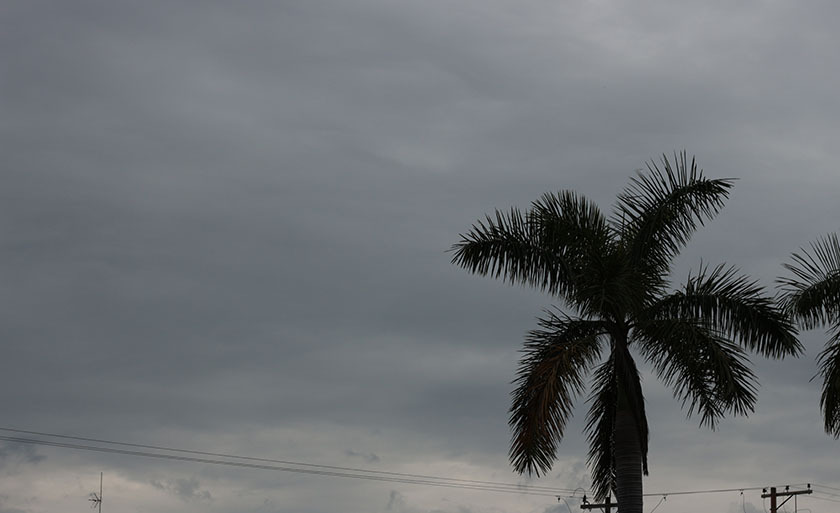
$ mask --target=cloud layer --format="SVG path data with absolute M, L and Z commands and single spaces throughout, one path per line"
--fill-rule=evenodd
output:
M 836 194 L 840 179 L 832 157 L 838 129 L 836 6 L 831 2 L 679 5 L 660 1 L 616 2 L 386 2 L 381 0 L 282 2 L 7 1 L 0 19 L 0 136 L 3 159 L 0 321 L 3 331 L 0 390 L 4 426 L 332 465 L 516 483 L 506 461 L 508 395 L 522 338 L 551 297 L 468 275 L 450 265 L 447 250 L 472 223 L 494 209 L 526 205 L 545 191 L 572 188 L 596 200 L 606 211 L 634 171 L 662 153 L 688 149 L 711 177 L 738 177 L 734 195 L 719 219 L 700 230 L 675 267 L 676 284 L 702 262 L 729 262 L 771 285 L 790 252 L 839 227 Z M 82 506 L 104 470 L 109 510 L 302 512 L 351 511 L 441 512 L 566 511 L 552 498 L 353 481 L 11 445 L 0 446 L 0 512 L 62 511 Z M 836 487 L 836 442 L 821 432 L 814 359 L 825 338 L 819 331 L 802 335 L 809 353 L 799 361 L 754 363 L 763 386 L 755 416 L 726 420 L 714 434 L 698 428 L 651 375 L 644 382 L 652 425 L 650 492 L 814 482 Z M 562 446 L 554 474 L 536 484 L 572 489 L 587 485 L 581 413 Z M 737 493 L 692 500 L 670 497 L 657 512 L 696 512 L 742 505 Z M 832 503 L 802 498 L 815 513 Z M 750 491 L 748 507 L 762 500 Z

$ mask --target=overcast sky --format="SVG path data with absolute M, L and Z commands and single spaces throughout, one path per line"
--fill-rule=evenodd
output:
M 507 464 L 509 394 L 523 337 L 552 298 L 455 269 L 446 251 L 473 222 L 497 208 L 524 207 L 547 190 L 575 189 L 610 211 L 614 198 L 645 161 L 685 148 L 709 176 L 739 178 L 725 210 L 697 234 L 673 268 L 675 284 L 701 263 L 733 263 L 771 288 L 789 254 L 822 234 L 839 230 L 837 146 L 840 123 L 837 6 L 836 2 L 704 2 L 519 0 L 397 2 L 384 0 L 172 1 L 5 0 L 0 7 L 0 334 L 0 426 L 13 428 L 354 468 L 526 484 Z M 0 513 L 85 511 L 104 471 L 106 512 L 401 513 L 567 513 L 566 505 L 549 496 L 498 493 L 231 467 L 8 443 L 0 444 Z M 755 415 L 724 420 L 715 433 L 699 427 L 644 367 L 651 440 L 646 493 L 817 483 L 824 493 L 797 499 L 813 513 L 836 511 L 840 493 L 838 442 L 822 432 L 815 358 L 826 337 L 817 330 L 802 334 L 808 352 L 801 360 L 772 363 L 752 358 L 762 386 Z M 588 486 L 582 400 L 551 474 L 531 484 L 565 490 Z M 656 513 L 764 512 L 759 490 L 667 498 Z M 580 492 L 567 503 L 578 512 Z M 646 513 L 660 500 L 647 497 Z

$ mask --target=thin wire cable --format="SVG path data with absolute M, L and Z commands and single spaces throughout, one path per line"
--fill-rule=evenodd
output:
M 761 490 L 765 487 L 745 487 L 741 488 L 722 489 L 700 490 L 679 491 L 671 492 L 642 494 L 646 497 L 657 496 L 663 496 L 700 494 L 717 493 L 736 492 L 756 490 Z
M 92 446 L 51 441 L 4 436 L 0 436 L 0 441 L 4 441 L 106 453 L 119 454 L 180 461 L 265 470 L 269 470 L 323 476 L 352 478 L 366 480 L 434 486 L 459 489 L 521 494 L 556 498 L 556 494 L 533 491 L 525 489 L 519 490 L 506 487 L 495 487 L 487 485 L 472 485 L 464 483 L 453 483 L 396 477 L 380 476 L 333 471 L 295 468 L 270 465 L 184 456 L 105 447 Z
M 821 484 L 811 483 L 812 486 L 815 487 L 827 488 L 832 490 L 839 491 L 840 491 L 840 488 L 838 488 L 826 485 Z
M 255 457 L 175 448 L 163 446 L 124 442 L 102 439 L 25 430 L 4 427 L 0 427 L 0 431 L 20 433 L 47 437 L 67 439 L 146 449 L 161 450 L 189 454 L 273 463 L 351 472 L 359 472 L 400 477 L 446 481 L 503 487 L 508 487 L 517 489 L 526 488 L 536 491 L 542 491 L 554 493 L 559 492 L 573 492 L 573 489 L 567 489 L 534 485 L 522 485 L 514 483 L 507 483 L 433 476 L 428 475 L 404 473 L 327 465 L 316 464 L 276 459 Z
M 656 505 L 651 511 L 650 513 L 654 513 L 659 506 L 665 501 L 667 496 L 663 495 L 659 502 Z
M 83 445 L 44 440 L 5 436 L 0 435 L 0 441 L 6 441 L 98 452 L 140 456 L 181 461 L 186 461 L 249 468 L 338 477 L 345 477 L 368 480 L 490 491 L 557 497 L 557 491 L 570 492 L 574 493 L 578 490 L 513 484 L 402 473 L 313 464 L 190 450 L 167 447 L 47 433 L 0 427 L 0 431 L 6 431 L 31 434 L 133 447 L 246 460 L 326 469 L 328 470 L 315 470 L 202 458 L 119 449 L 115 448 Z M 699 490 L 689 490 L 643 494 L 644 497 L 659 496 L 704 494 L 754 490 L 761 490 L 766 487 L 743 487 L 739 488 Z M 363 472 L 366 474 L 354 474 L 350 472 Z M 543 493 L 550 491 L 555 493 Z
M 837 494 L 830 492 L 819 490 L 816 489 L 818 488 L 822 488 L 821 486 L 817 487 L 816 484 L 812 490 L 816 493 L 817 493 L 831 496 L 840 498 L 840 494 Z
M 572 513 L 571 507 L 563 496 L 558 496 L 558 499 L 563 501 L 563 502 L 566 506 L 569 513 Z
M 815 491 L 812 493 L 824 498 L 828 499 L 829 498 L 837 500 L 840 499 L 840 496 L 835 495 L 831 494 L 826 494 L 825 492 Z
M 813 496 L 809 497 L 812 499 L 825 501 L 829 502 L 840 503 L 840 500 L 825 498 L 811 495 Z

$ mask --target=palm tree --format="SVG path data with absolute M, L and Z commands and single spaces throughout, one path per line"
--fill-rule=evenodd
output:
M 792 316 L 804 329 L 811 329 L 821 325 L 829 325 L 828 332 L 830 336 L 823 351 L 818 355 L 819 373 L 823 379 L 823 383 L 820 404 L 823 414 L 825 431 L 836 438 L 840 438 L 840 243 L 836 234 L 830 234 L 812 243 L 810 251 L 802 249 L 792 255 L 792 262 L 783 266 L 793 273 L 793 277 L 786 277 L 778 279 L 782 291 L 780 302 L 784 310 Z
M 608 220 L 596 205 L 573 192 L 546 193 L 524 213 L 514 208 L 479 221 L 452 247 L 453 263 L 473 273 L 536 287 L 566 304 L 565 312 L 555 307 L 539 319 L 539 329 L 529 331 L 512 393 L 510 461 L 517 472 L 539 475 L 551 467 L 577 397 L 584 391 L 587 374 L 592 373 L 590 405 L 586 423 L 593 487 L 598 500 L 615 492 L 621 513 L 642 513 L 642 473 L 647 474 L 648 428 L 640 378 L 631 348 L 639 354 L 689 411 L 712 429 L 726 413 L 749 414 L 756 402 L 756 382 L 744 349 L 775 359 L 802 351 L 792 324 L 760 286 L 731 267 L 703 267 L 678 290 L 669 292 L 668 276 L 673 261 L 698 226 L 718 213 L 733 183 L 730 179 L 706 180 L 693 159 L 688 163 L 685 152 L 674 156 L 676 167 L 663 154 L 661 168 L 651 161 L 646 174 L 640 172 L 620 194 L 612 216 Z

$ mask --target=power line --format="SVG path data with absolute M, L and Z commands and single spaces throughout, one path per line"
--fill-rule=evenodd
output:
M 106 453 L 118 454 L 181 461 L 247 468 L 336 477 L 342 477 L 367 480 L 434 486 L 450 488 L 520 494 L 549 497 L 555 497 L 557 493 L 547 493 L 540 491 L 496 486 L 460 483 L 370 475 L 324 470 L 304 469 L 262 464 L 175 455 L 114 448 L 85 445 L 43 440 L 4 436 L 0 436 L 0 441 L 30 444 Z
M 343 477 L 366 480 L 445 487 L 449 488 L 523 494 L 535 496 L 558 497 L 557 491 L 574 493 L 582 488 L 570 489 L 558 488 L 424 475 L 315 464 L 276 459 L 252 457 L 134 443 L 0 427 L 0 431 L 20 433 L 65 439 L 100 443 L 145 449 L 161 450 L 179 453 L 228 458 L 247 461 L 233 461 L 141 451 L 91 445 L 74 444 L 64 442 L 0 435 L 0 441 L 5 441 L 79 450 L 219 465 L 334 477 Z M 764 489 L 760 486 L 721 489 L 687 490 L 642 494 L 646 497 L 666 497 L 672 495 L 688 495 L 739 492 Z M 247 463 L 248 461 L 301 466 L 310 468 L 298 468 L 258 463 Z M 811 497 L 816 499 L 836 502 L 840 501 L 821 497 Z M 821 494 L 836 496 L 828 492 L 815 492 Z M 823 485 L 812 485 L 828 488 L 834 488 Z
M 816 490 L 815 488 L 814 493 L 820 494 L 829 496 L 834 497 L 840 498 L 840 494 L 833 493 L 819 490 Z
M 163 446 L 124 442 L 102 439 L 25 430 L 4 427 L 0 427 L 0 431 L 20 433 L 56 438 L 75 440 L 146 449 L 159 450 L 189 454 L 237 459 L 242 460 L 281 464 L 350 472 L 354 472 L 428 480 L 432 480 L 501 487 L 514 488 L 518 490 L 524 488 L 535 491 L 543 491 L 555 494 L 559 492 L 573 492 L 573 489 L 567 489 L 533 485 L 524 485 L 518 484 L 444 477 L 357 468 L 307 463 L 276 459 L 245 456 L 230 454 L 183 449 Z
M 662 496 L 662 497 L 658 503 L 656 505 L 651 511 L 650 513 L 654 513 L 659 506 L 665 501 L 667 496 Z
M 809 498 L 813 499 L 825 501 L 829 502 L 840 503 L 840 500 L 832 499 L 821 497 L 815 496 L 813 495 Z
M 657 497 L 662 496 L 681 495 L 704 494 L 716 493 L 737 492 L 756 490 L 761 490 L 765 487 L 743 487 L 739 488 L 721 489 L 699 490 L 680 491 L 659 493 L 647 493 L 642 496 L 649 497 L 653 496 Z
M 835 500 L 840 500 L 840 496 L 834 495 L 826 494 L 823 492 L 819 492 L 815 491 L 814 493 L 819 495 L 821 498 Z
M 816 487 L 825 488 L 832 489 L 830 490 L 840 491 L 840 488 L 833 487 L 831 486 L 813 483 L 812 482 L 812 486 Z

